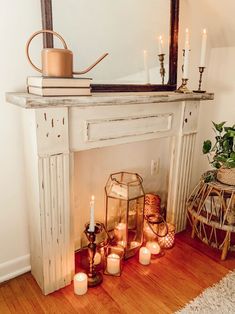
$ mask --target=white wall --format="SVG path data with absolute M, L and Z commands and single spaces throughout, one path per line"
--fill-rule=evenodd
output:
M 187 26 L 190 31 L 190 38 L 191 54 L 190 63 L 189 86 L 193 89 L 197 88 L 198 80 L 198 71 L 197 67 L 199 62 L 201 42 L 201 32 L 203 28 L 207 28 L 208 32 L 208 38 L 207 61 L 205 75 L 203 79 L 203 87 L 208 91 L 215 93 L 215 100 L 201 103 L 199 122 L 199 133 L 197 139 L 194 164 L 192 178 L 192 185 L 195 185 L 201 174 L 209 168 L 206 156 L 203 155 L 201 149 L 203 141 L 208 138 L 214 139 L 211 121 L 219 122 L 226 121 L 231 125 L 235 123 L 235 79 L 234 75 L 235 63 L 235 23 L 233 11 L 235 13 L 235 0 L 229 0 L 221 1 L 219 0 L 180 0 L 180 45 L 179 56 L 184 40 L 184 31 Z M 178 77 L 180 78 L 180 72 Z
M 21 109 L 5 102 L 5 91 L 21 91 L 25 89 L 25 82 L 26 76 L 32 72 L 26 61 L 24 49 L 26 41 L 30 34 L 34 31 L 41 28 L 40 23 L 40 1 L 36 0 L 26 0 L 22 1 L 14 0 L 8 1 L 0 0 L 0 36 L 1 40 L 0 59 L 0 145 L 1 149 L 0 160 L 1 169 L 0 182 L 0 282 L 29 269 L 29 257 L 28 230 L 26 214 L 26 196 L 25 191 L 24 168 L 21 115 Z M 34 45 L 33 54 L 37 50 L 39 43 L 37 40 Z

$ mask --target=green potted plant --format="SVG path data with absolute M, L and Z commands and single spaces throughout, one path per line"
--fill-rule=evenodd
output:
M 232 126 L 225 126 L 226 122 L 222 122 L 218 124 L 212 122 L 214 127 L 215 135 L 215 142 L 212 144 L 211 140 L 204 141 L 202 150 L 203 154 L 207 154 L 209 162 L 214 168 L 218 169 L 217 174 L 217 178 L 220 182 L 231 185 L 235 185 L 235 124 Z

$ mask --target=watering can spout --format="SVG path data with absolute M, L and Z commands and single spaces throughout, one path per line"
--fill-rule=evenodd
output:
M 108 54 L 109 53 L 105 53 L 97 59 L 94 63 L 84 70 L 82 71 L 77 72 L 73 72 L 73 74 L 78 75 L 84 74 L 88 72 L 93 68 L 105 58 Z

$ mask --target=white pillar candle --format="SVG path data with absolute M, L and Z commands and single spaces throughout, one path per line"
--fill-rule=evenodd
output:
M 144 50 L 144 67 L 146 79 L 146 83 L 149 84 L 150 80 L 149 74 L 148 59 L 148 55 L 147 50 Z
M 140 264 L 145 265 L 149 265 L 151 260 L 151 253 L 149 249 L 145 247 L 141 247 L 139 253 L 139 260 Z
M 96 252 L 94 258 L 94 265 L 99 265 L 101 262 L 101 254 L 98 252 Z
M 114 235 L 116 240 L 119 241 L 125 241 L 126 239 L 126 224 L 124 223 L 120 223 L 115 227 L 114 231 Z
M 95 199 L 94 195 L 92 195 L 90 203 L 90 219 L 89 230 L 90 232 L 94 232 L 95 230 L 94 214 L 94 209 L 95 203 L 94 199 Z
M 81 272 L 79 273 L 77 273 L 74 277 L 74 293 L 77 295 L 84 295 L 87 291 L 88 283 L 88 279 L 86 274 Z
M 207 33 L 206 29 L 203 29 L 202 38 L 201 54 L 200 61 L 200 67 L 205 67 L 206 51 L 207 37 Z
M 154 254 L 155 255 L 160 253 L 161 249 L 159 245 L 156 241 L 149 241 L 146 243 L 146 247 L 150 250 L 151 254 Z
M 159 36 L 159 42 L 158 40 L 159 44 L 158 46 L 159 50 L 159 55 L 162 54 L 163 54 L 163 41 L 162 36 Z
M 120 259 L 119 255 L 118 255 L 114 253 L 113 253 L 107 256 L 107 265 L 106 269 L 108 273 L 114 275 L 120 273 Z

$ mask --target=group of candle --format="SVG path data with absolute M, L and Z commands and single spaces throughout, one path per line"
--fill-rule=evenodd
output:
M 189 73 L 189 54 L 190 50 L 189 37 L 189 30 L 190 29 L 186 28 L 185 33 L 184 53 L 183 70 L 183 74 L 182 78 L 184 79 L 188 79 Z M 206 51 L 207 36 L 207 32 L 206 29 L 203 29 L 202 36 L 201 50 L 200 61 L 200 67 L 205 67 Z
M 150 265 L 152 255 L 156 255 L 160 254 L 161 250 L 160 246 L 158 242 L 154 241 L 155 237 L 156 237 L 151 228 L 147 225 L 144 229 L 145 238 L 147 239 L 146 246 L 140 248 L 139 253 L 139 263 L 143 265 Z M 106 259 L 106 273 L 112 275 L 119 275 L 121 271 L 121 256 L 113 252 L 110 252 Z M 74 293 L 77 295 L 82 295 L 87 292 L 88 284 L 88 278 L 85 273 L 79 272 L 74 277 Z M 121 222 L 114 228 L 114 236 L 117 243 L 119 245 L 126 247 L 127 243 L 126 235 L 127 227 L 126 223 Z M 89 231 L 94 233 L 95 229 L 94 214 L 95 200 L 93 195 L 90 202 L 90 218 Z M 94 265 L 99 265 L 102 261 L 103 256 L 104 258 L 104 248 L 102 252 L 96 252 L 94 259 Z M 130 245 L 131 248 L 135 248 L 140 246 L 140 243 L 136 241 L 131 241 Z
M 190 50 L 189 39 L 189 30 L 190 29 L 186 28 L 185 33 L 184 51 L 183 72 L 183 77 L 184 79 L 188 79 L 189 69 L 189 54 Z M 207 36 L 207 32 L 206 29 L 203 29 L 202 36 L 201 50 L 200 61 L 200 67 L 205 67 L 206 51 Z M 146 77 L 146 83 L 149 83 L 150 81 L 149 69 L 148 64 L 148 54 L 147 50 L 144 50 L 144 66 Z M 163 47 L 163 38 L 161 34 L 158 39 L 158 55 L 160 55 L 164 54 Z

